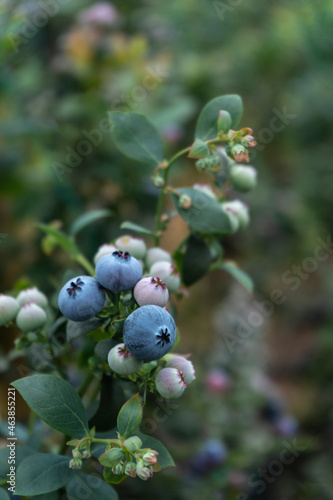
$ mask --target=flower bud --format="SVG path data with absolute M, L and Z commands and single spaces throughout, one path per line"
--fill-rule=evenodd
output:
M 37 305 L 33 303 L 29 303 L 22 306 L 17 316 L 16 321 L 17 325 L 21 330 L 26 331 L 31 330 L 35 330 L 41 327 L 46 323 L 47 319 L 45 311 Z
M 154 263 L 150 270 L 150 276 L 158 276 L 165 283 L 167 287 L 169 292 L 172 293 L 177 291 L 180 285 L 180 276 L 173 265 L 169 262 L 165 261 L 160 261 Z
M 193 188 L 198 190 L 202 192 L 208 196 L 212 198 L 216 199 L 215 193 L 214 192 L 212 188 L 209 184 L 203 184 L 197 183 L 195 184 L 194 184 Z
M 207 390 L 212 393 L 220 395 L 225 393 L 229 389 L 230 385 L 230 378 L 228 374 L 221 370 L 215 369 L 208 372 L 206 376 L 205 383 Z
M 79 459 L 74 459 L 70 460 L 69 464 L 69 468 L 74 469 L 81 469 L 82 467 L 82 460 L 78 458 Z
M 115 475 L 119 475 L 124 473 L 124 467 L 122 463 L 118 463 L 115 467 L 112 468 L 112 470 Z
M 193 365 L 192 362 L 182 356 L 172 355 L 172 357 L 167 361 L 166 366 L 167 367 L 171 367 L 181 371 L 183 375 L 184 379 L 187 384 L 189 384 L 196 378 L 195 375 L 195 370 Z
M 109 351 L 108 358 L 108 363 L 111 369 L 116 373 L 122 375 L 127 375 L 134 374 L 138 370 L 139 370 L 143 363 L 142 361 L 137 359 L 129 352 L 124 344 L 119 344 L 113 348 Z
M 21 307 L 26 304 L 31 303 L 32 303 L 36 304 L 42 308 L 46 308 L 48 303 L 47 297 L 35 287 L 34 287 L 21 291 L 17 297 L 17 301 Z
M 250 220 L 248 208 L 246 204 L 239 200 L 233 200 L 231 201 L 225 202 L 222 204 L 224 210 L 228 211 L 237 217 L 238 221 L 238 225 L 240 229 L 244 228 L 248 225 Z
M 249 135 L 246 135 L 243 141 L 246 146 L 250 148 L 252 148 L 256 146 L 256 142 L 253 136 Z
M 140 238 L 136 238 L 129 235 L 124 235 L 126 236 L 119 237 L 115 242 L 117 249 L 123 252 L 128 252 L 137 259 L 143 259 L 146 253 L 146 246 L 144 241 Z
M 82 456 L 80 452 L 77 448 L 74 448 L 72 451 L 73 458 L 76 459 L 80 458 L 81 460 Z
M 192 204 L 192 200 L 190 196 L 186 194 L 182 194 L 179 199 L 179 203 L 180 207 L 186 209 L 190 208 Z
M 161 188 L 165 185 L 165 181 L 163 177 L 159 175 L 154 175 L 153 177 L 152 175 L 152 179 L 153 185 L 157 188 Z
M 95 265 L 97 264 L 98 260 L 105 256 L 106 255 L 112 254 L 113 252 L 117 250 L 117 249 L 114 245 L 110 244 L 104 244 L 100 246 L 97 252 L 94 257 L 94 261 Z
M 231 152 L 232 155 L 235 160 L 236 161 L 240 163 L 248 163 L 249 161 L 249 157 L 248 152 L 245 147 L 239 144 L 236 144 L 236 145 L 232 147 Z
M 138 477 L 143 480 L 146 480 L 153 476 L 153 470 L 151 466 L 145 466 L 143 461 L 142 460 L 138 460 L 136 467 L 136 472 Z
M 241 192 L 247 192 L 251 190 L 256 186 L 257 182 L 257 172 L 255 168 L 251 166 L 237 165 L 232 165 L 230 174 L 232 183 L 235 189 Z
M 144 463 L 151 465 L 155 464 L 157 462 L 157 458 L 158 452 L 155 451 L 155 450 L 151 450 L 147 452 L 142 456 Z
M 133 462 L 127 462 L 124 469 L 124 473 L 129 476 L 134 477 L 136 477 L 136 469 L 137 467 L 135 463 Z
M 175 399 L 181 396 L 188 385 L 185 381 L 185 379 L 181 371 L 175 368 L 165 368 L 158 372 L 155 379 L 156 388 L 161 396 L 167 399 Z
M 165 283 L 158 277 L 147 277 L 142 279 L 135 285 L 134 290 L 134 297 L 137 302 L 139 306 L 150 305 L 156 305 L 162 307 L 166 305 L 169 298 L 169 292 Z
M 172 262 L 172 258 L 169 252 L 166 251 L 158 247 L 153 247 L 148 250 L 145 259 L 146 265 L 149 269 L 156 262 L 163 261 Z
M 7 323 L 15 318 L 18 312 L 20 307 L 19 304 L 16 299 L 12 298 L 12 297 L 1 294 L 0 295 L 0 326 L 7 324 Z
M 142 443 L 141 439 L 137 436 L 133 436 L 124 441 L 124 445 L 129 452 L 133 454 L 137 452 L 141 449 L 143 443 Z

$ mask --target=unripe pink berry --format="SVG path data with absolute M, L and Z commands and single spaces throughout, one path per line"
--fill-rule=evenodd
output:
M 142 367 L 143 361 L 137 359 L 129 352 L 124 344 L 119 344 L 113 348 L 109 351 L 108 358 L 108 363 L 111 369 L 116 373 L 122 375 L 129 375 L 134 373 Z
M 168 289 L 170 293 L 176 292 L 180 285 L 180 276 L 173 265 L 169 262 L 165 261 L 161 261 L 154 263 L 150 270 L 150 276 L 158 276 L 166 284 Z
M 145 257 L 147 249 L 144 241 L 140 238 L 136 238 L 129 235 L 125 235 L 118 238 L 115 242 L 117 249 L 123 252 L 128 252 L 137 259 L 142 259 Z
M 180 397 L 183 393 L 185 389 L 188 385 L 186 382 L 182 372 L 175 368 L 168 367 L 163 369 L 156 375 L 155 382 L 157 390 L 161 396 L 167 399 L 175 399 Z
M 33 303 L 29 303 L 22 306 L 17 316 L 16 321 L 17 325 L 20 329 L 24 331 L 35 330 L 41 327 L 46 323 L 47 319 L 46 313 L 41 307 Z
M 230 385 L 230 379 L 229 375 L 224 372 L 225 371 L 215 369 L 210 371 L 207 373 L 205 383 L 208 390 L 212 393 L 219 394 L 223 394 L 229 389 Z
M 171 263 L 172 262 L 172 258 L 169 252 L 166 251 L 158 247 L 154 247 L 149 249 L 148 249 L 145 260 L 147 268 L 149 268 L 150 269 L 153 264 L 160 261 L 166 261 Z
M 20 307 L 19 304 L 16 299 L 12 298 L 12 297 L 0 294 L 0 326 L 7 324 L 7 323 L 15 318 L 18 312 Z
M 99 247 L 97 252 L 94 257 L 94 263 L 97 264 L 98 260 L 105 256 L 106 255 L 112 254 L 113 252 L 117 250 L 117 249 L 114 245 L 110 244 L 104 244 Z
M 21 307 L 26 304 L 31 303 L 32 303 L 36 304 L 42 308 L 46 308 L 48 303 L 47 297 L 35 287 L 32 287 L 25 290 L 22 290 L 17 297 L 17 301 Z
M 156 305 L 161 307 L 165 306 L 169 298 L 169 292 L 165 283 L 158 277 L 147 277 L 142 279 L 135 285 L 134 290 L 134 297 L 137 302 L 140 306 L 149 305 Z
M 184 377 L 186 383 L 189 384 L 196 378 L 195 375 L 195 370 L 193 365 L 192 362 L 185 358 L 184 357 L 175 355 L 169 358 L 166 364 L 166 367 L 170 367 L 175 368 L 181 371 Z

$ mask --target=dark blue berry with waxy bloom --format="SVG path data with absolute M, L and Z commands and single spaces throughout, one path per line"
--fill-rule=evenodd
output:
M 124 342 L 128 350 L 135 358 L 147 361 L 151 361 L 159 359 L 168 353 L 174 345 L 176 338 L 176 326 L 173 318 L 167 310 L 155 305 L 147 305 L 141 307 L 128 316 L 124 324 L 124 328 L 123 332 Z
M 63 315 L 69 319 L 76 322 L 85 321 L 93 317 L 101 311 L 105 302 L 105 292 L 95 278 L 87 276 L 80 276 L 68 281 L 64 286 L 60 292 L 58 302 L 59 308 Z
M 111 254 L 103 257 L 96 263 L 96 279 L 103 287 L 115 293 L 131 290 L 142 277 L 142 267 L 139 261 L 133 257 L 127 252 L 116 251 Z

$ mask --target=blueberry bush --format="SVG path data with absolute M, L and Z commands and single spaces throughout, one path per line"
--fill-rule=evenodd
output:
M 249 207 L 234 195 L 252 190 L 256 184 L 256 169 L 248 165 L 251 149 L 256 146 L 250 127 L 238 128 L 242 115 L 242 99 L 237 95 L 225 95 L 214 98 L 205 105 L 198 117 L 192 144 L 166 159 L 159 133 L 143 114 L 129 112 L 111 111 L 108 116 L 113 139 L 118 149 L 131 160 L 150 169 L 153 186 L 159 190 L 155 216 L 155 227 L 146 228 L 131 221 L 122 222 L 121 229 L 127 233 L 97 248 L 91 263 L 77 243 L 77 234 L 101 218 L 111 216 L 107 210 L 89 211 L 74 221 L 67 233 L 54 223 L 38 225 L 44 234 L 43 245 L 51 253 L 60 247 L 82 272 L 66 271 L 62 280 L 63 286 L 48 298 L 35 287 L 22 290 L 15 298 L 14 294 L 0 295 L 0 325 L 10 326 L 14 324 L 22 331 L 16 341 L 16 350 L 19 355 L 40 356 L 41 363 L 34 366 L 36 374 L 25 374 L 11 383 L 31 409 L 31 426 L 37 417 L 64 436 L 60 444 L 49 435 L 49 453 L 41 453 L 28 446 L 23 450 L 16 478 L 16 494 L 26 497 L 50 498 L 65 490 L 69 499 L 80 498 L 80 490 L 86 490 L 89 498 L 118 498 L 116 485 L 135 476 L 145 481 L 163 469 L 176 465 L 164 444 L 139 430 L 147 402 L 153 396 L 162 401 L 180 398 L 196 378 L 194 367 L 189 357 L 176 353 L 180 340 L 174 298 L 187 300 L 188 288 L 208 273 L 227 272 L 250 292 L 253 286 L 251 280 L 236 264 L 224 258 L 223 238 L 241 230 L 249 224 Z M 186 156 L 206 182 L 179 188 L 170 184 L 170 172 L 175 163 L 180 164 Z M 160 246 L 161 237 L 174 215 L 179 215 L 188 227 L 187 235 L 171 254 Z M 226 452 L 223 444 L 210 440 L 201 454 L 211 465 L 218 464 Z M 213 372 L 208 383 L 212 391 L 219 390 L 228 380 Z M 174 209 L 166 211 L 166 196 L 171 198 Z M 78 361 L 75 370 L 70 362 L 73 357 Z M 95 475 L 102 470 L 103 480 Z

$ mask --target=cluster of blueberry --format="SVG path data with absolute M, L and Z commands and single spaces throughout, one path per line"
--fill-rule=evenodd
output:
M 142 369 L 143 364 L 155 361 L 167 355 L 174 345 L 176 338 L 176 326 L 173 317 L 165 307 L 169 298 L 169 294 L 179 290 L 180 279 L 173 266 L 170 254 L 157 247 L 147 251 L 143 240 L 127 236 L 117 239 L 114 245 L 102 245 L 95 256 L 96 270 L 96 279 L 89 276 L 79 276 L 67 282 L 60 292 L 58 301 L 59 309 L 66 318 L 76 322 L 86 321 L 100 313 L 105 305 L 106 293 L 118 294 L 131 291 L 138 307 L 126 317 L 123 327 L 123 342 L 111 349 L 108 355 L 108 364 L 115 373 L 122 375 L 131 375 Z M 182 356 L 171 356 L 166 362 L 166 366 L 157 373 L 155 381 L 157 391 L 165 398 L 178 398 L 195 378 L 193 364 Z M 150 276 L 143 277 L 143 266 L 150 270 Z M 144 263 L 138 260 L 144 259 Z
M 35 287 L 32 287 L 21 291 L 16 298 L 6 295 L 0 294 L 0 326 L 6 325 L 11 321 L 15 320 L 18 327 L 23 331 L 28 331 L 35 330 L 42 327 L 47 322 L 47 316 L 45 310 L 48 304 L 46 296 Z

